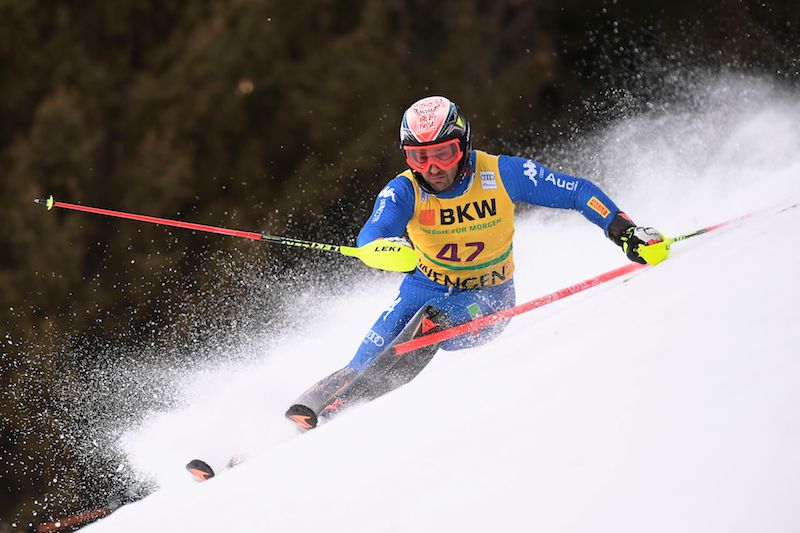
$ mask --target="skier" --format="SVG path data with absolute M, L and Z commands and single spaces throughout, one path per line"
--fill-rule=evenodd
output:
M 513 246 L 514 202 L 576 210 L 604 231 L 608 238 L 623 249 L 630 260 L 645 264 L 637 248 L 663 241 L 663 236 L 655 229 L 638 226 L 600 189 L 588 180 L 553 171 L 531 159 L 504 155 L 496 156 L 471 148 L 469 122 L 457 106 L 445 97 L 435 96 L 419 99 L 404 112 L 400 127 L 400 146 L 409 168 L 392 179 L 378 194 L 373 211 L 357 237 L 358 247 L 383 237 L 414 248 L 418 257 L 418 268 L 406 275 L 393 302 L 382 312 L 365 336 L 352 360 L 343 368 L 321 380 L 302 395 L 285 415 L 303 429 L 315 428 L 320 418 L 327 418 L 355 402 L 368 401 L 409 381 L 423 369 L 439 348 L 452 350 L 481 345 L 500 334 L 507 322 L 484 329 L 479 336 L 464 335 L 396 357 L 386 349 L 393 345 L 515 306 Z

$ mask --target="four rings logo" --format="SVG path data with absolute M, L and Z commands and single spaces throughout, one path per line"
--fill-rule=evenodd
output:
M 371 330 L 367 333 L 366 338 L 374 344 L 379 347 L 383 346 L 385 342 L 382 336 Z

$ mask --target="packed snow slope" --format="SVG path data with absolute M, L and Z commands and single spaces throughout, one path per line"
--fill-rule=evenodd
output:
M 669 261 L 515 318 L 500 338 L 478 349 L 439 353 L 415 381 L 371 403 L 357 407 L 313 431 L 302 435 L 281 416 L 294 397 L 326 373 L 346 363 L 375 316 L 392 301 L 399 274 L 353 287 L 335 301 L 313 301 L 301 311 L 315 316 L 247 367 L 217 367 L 193 377 L 185 409 L 153 414 L 141 427 L 131 428 L 120 445 L 142 475 L 157 479 L 162 489 L 87 528 L 91 532 L 192 531 L 404 532 L 409 531 L 800 532 L 800 310 L 800 207 L 784 209 L 800 200 L 800 110 L 798 99 L 753 80 L 728 81 L 706 88 L 701 105 L 690 113 L 666 113 L 626 120 L 590 141 L 601 156 L 594 178 L 617 177 L 603 186 L 635 220 L 673 236 L 752 212 L 760 213 L 751 219 L 674 245 Z M 519 303 L 625 264 L 626 258 L 597 229 L 574 212 L 537 209 L 520 217 L 515 240 Z M 202 456 L 219 467 L 235 452 L 250 459 L 205 483 L 195 483 L 182 468 L 188 459 Z M 236 348 L 258 352 L 259 346 Z

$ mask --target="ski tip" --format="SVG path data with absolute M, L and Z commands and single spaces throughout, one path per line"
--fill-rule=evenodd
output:
M 52 195 L 51 195 L 46 199 L 34 199 L 34 202 L 38 204 L 44 205 L 46 206 L 47 210 L 51 210 L 54 206 L 55 201 Z
M 203 461 L 198 459 L 194 459 L 188 463 L 185 468 L 196 480 L 202 482 L 214 477 L 214 471 L 208 464 Z
M 287 411 L 285 415 L 287 419 L 292 420 L 301 430 L 309 430 L 316 427 L 318 420 L 317 416 L 311 408 L 300 404 L 293 404 Z

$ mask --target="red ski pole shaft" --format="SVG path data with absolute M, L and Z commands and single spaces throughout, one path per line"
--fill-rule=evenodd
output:
M 244 238 L 252 240 L 261 240 L 291 246 L 335 252 L 340 252 L 342 247 L 338 245 L 319 243 L 286 237 L 276 236 L 261 232 L 244 231 L 157 217 L 69 203 L 54 200 L 52 196 L 46 199 L 34 199 L 35 203 L 46 205 L 48 211 L 54 207 L 100 215 L 180 228 Z
M 132 220 L 193 230 L 226 235 L 256 240 L 260 240 L 264 238 L 264 234 L 260 233 L 236 230 L 200 224 L 186 222 L 138 214 L 80 205 L 53 200 L 51 197 L 47 199 L 39 199 L 33 200 L 37 203 L 46 205 L 48 209 L 55 207 L 112 217 Z
M 45 205 L 49 211 L 54 207 L 106 216 L 218 234 L 233 236 L 253 240 L 259 240 L 288 246 L 336 253 L 357 258 L 370 267 L 388 271 L 407 272 L 414 269 L 418 260 L 413 249 L 394 245 L 385 239 L 372 242 L 360 247 L 345 246 L 304 240 L 267 234 L 262 232 L 250 232 L 156 217 L 56 201 L 51 196 L 46 199 L 34 199 L 35 203 Z

